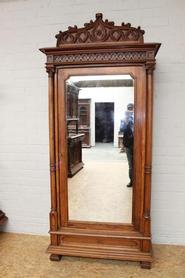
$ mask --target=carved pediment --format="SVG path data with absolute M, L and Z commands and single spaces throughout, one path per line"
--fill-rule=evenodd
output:
M 102 13 L 98 13 L 96 16 L 96 20 L 94 21 L 91 20 L 90 23 L 85 23 L 83 28 L 79 28 L 75 25 L 74 27 L 69 26 L 67 31 L 61 31 L 56 35 L 57 41 L 57 47 L 61 47 L 66 44 L 76 44 L 91 43 L 114 42 L 137 43 L 144 43 L 143 34 L 144 36 L 144 30 L 141 30 L 139 26 L 136 28 L 132 27 L 130 23 L 122 23 L 121 26 L 115 26 L 114 22 L 108 21 L 107 18 L 104 22 Z

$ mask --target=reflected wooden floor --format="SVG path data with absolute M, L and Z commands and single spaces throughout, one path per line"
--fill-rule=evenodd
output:
M 91 149 L 83 149 L 83 154 L 84 168 L 72 178 L 68 179 L 69 207 L 69 219 L 72 220 L 94 221 L 124 223 L 131 223 L 132 207 L 132 188 L 127 188 L 126 185 L 129 181 L 128 176 L 128 165 L 125 153 L 120 153 L 119 148 L 114 148 L 112 144 L 97 144 L 96 147 L 92 147 Z

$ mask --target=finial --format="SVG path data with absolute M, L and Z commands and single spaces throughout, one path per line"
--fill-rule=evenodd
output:
M 97 19 L 102 19 L 103 18 L 103 14 L 101 13 L 96 13 L 96 19 L 99 20 Z

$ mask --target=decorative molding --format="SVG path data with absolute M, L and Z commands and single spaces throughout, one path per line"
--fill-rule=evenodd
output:
M 143 43 L 144 41 L 143 34 L 144 36 L 144 31 L 139 27 L 132 27 L 130 23 L 122 23 L 121 26 L 115 26 L 115 23 L 113 21 L 103 20 L 103 15 L 100 13 L 97 13 L 95 22 L 91 20 L 89 23 L 85 23 L 83 28 L 79 28 L 75 25 L 74 27 L 69 26 L 67 31 L 61 31 L 56 35 L 57 41 L 57 47 L 60 47 L 66 44 L 100 43 L 103 42 L 126 42 Z
M 55 72 L 55 67 L 52 65 L 47 65 L 46 68 L 47 74 L 48 72 L 48 77 L 51 78 L 52 78 Z
M 53 63 L 53 55 L 47 55 L 47 63 Z
M 155 62 L 153 61 L 148 61 L 146 62 L 146 66 L 145 66 L 147 71 L 148 71 L 149 74 L 152 74 L 155 68 Z
M 146 52 L 142 51 L 132 51 L 128 52 L 110 52 L 90 53 L 71 54 L 67 54 L 54 56 L 53 60 L 55 64 L 56 63 L 68 63 L 87 62 L 85 63 L 92 62 L 102 62 L 107 61 L 111 62 L 116 61 L 120 62 L 123 61 L 129 62 L 133 62 L 137 61 L 142 62 L 146 61 Z
M 151 174 L 152 170 L 152 167 L 150 166 L 145 166 L 145 174 Z
M 51 162 L 50 167 L 50 171 L 51 173 L 56 172 L 56 164 L 54 163 L 53 165 Z
M 50 171 L 51 173 L 56 172 L 56 171 L 58 168 L 58 164 L 57 163 L 53 163 L 53 165 L 51 162 L 50 167 Z
M 156 59 L 155 58 L 155 51 L 148 51 L 147 54 L 147 59 L 152 60 Z

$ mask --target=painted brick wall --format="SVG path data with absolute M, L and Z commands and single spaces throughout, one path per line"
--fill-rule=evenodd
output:
M 152 202 L 152 221 L 153 242 L 158 243 L 166 243 L 185 244 L 185 108 L 185 37 L 183 31 L 185 24 L 184 10 L 185 4 L 184 0 L 113 0 L 25 0 L 5 0 L 0 2 L 0 154 L 0 205 L 10 218 L 5 231 L 41 234 L 47 234 L 48 228 L 48 213 L 50 208 L 49 185 L 49 177 L 47 95 L 47 75 L 44 69 L 45 57 L 37 48 L 48 46 L 55 46 L 55 34 L 60 30 L 64 30 L 70 25 L 76 24 L 79 26 L 93 18 L 96 12 L 103 12 L 106 18 L 113 20 L 118 24 L 122 22 L 131 22 L 134 27 L 140 25 L 146 31 L 145 41 L 150 42 L 154 41 L 163 43 L 158 55 L 155 77 L 153 159 Z

